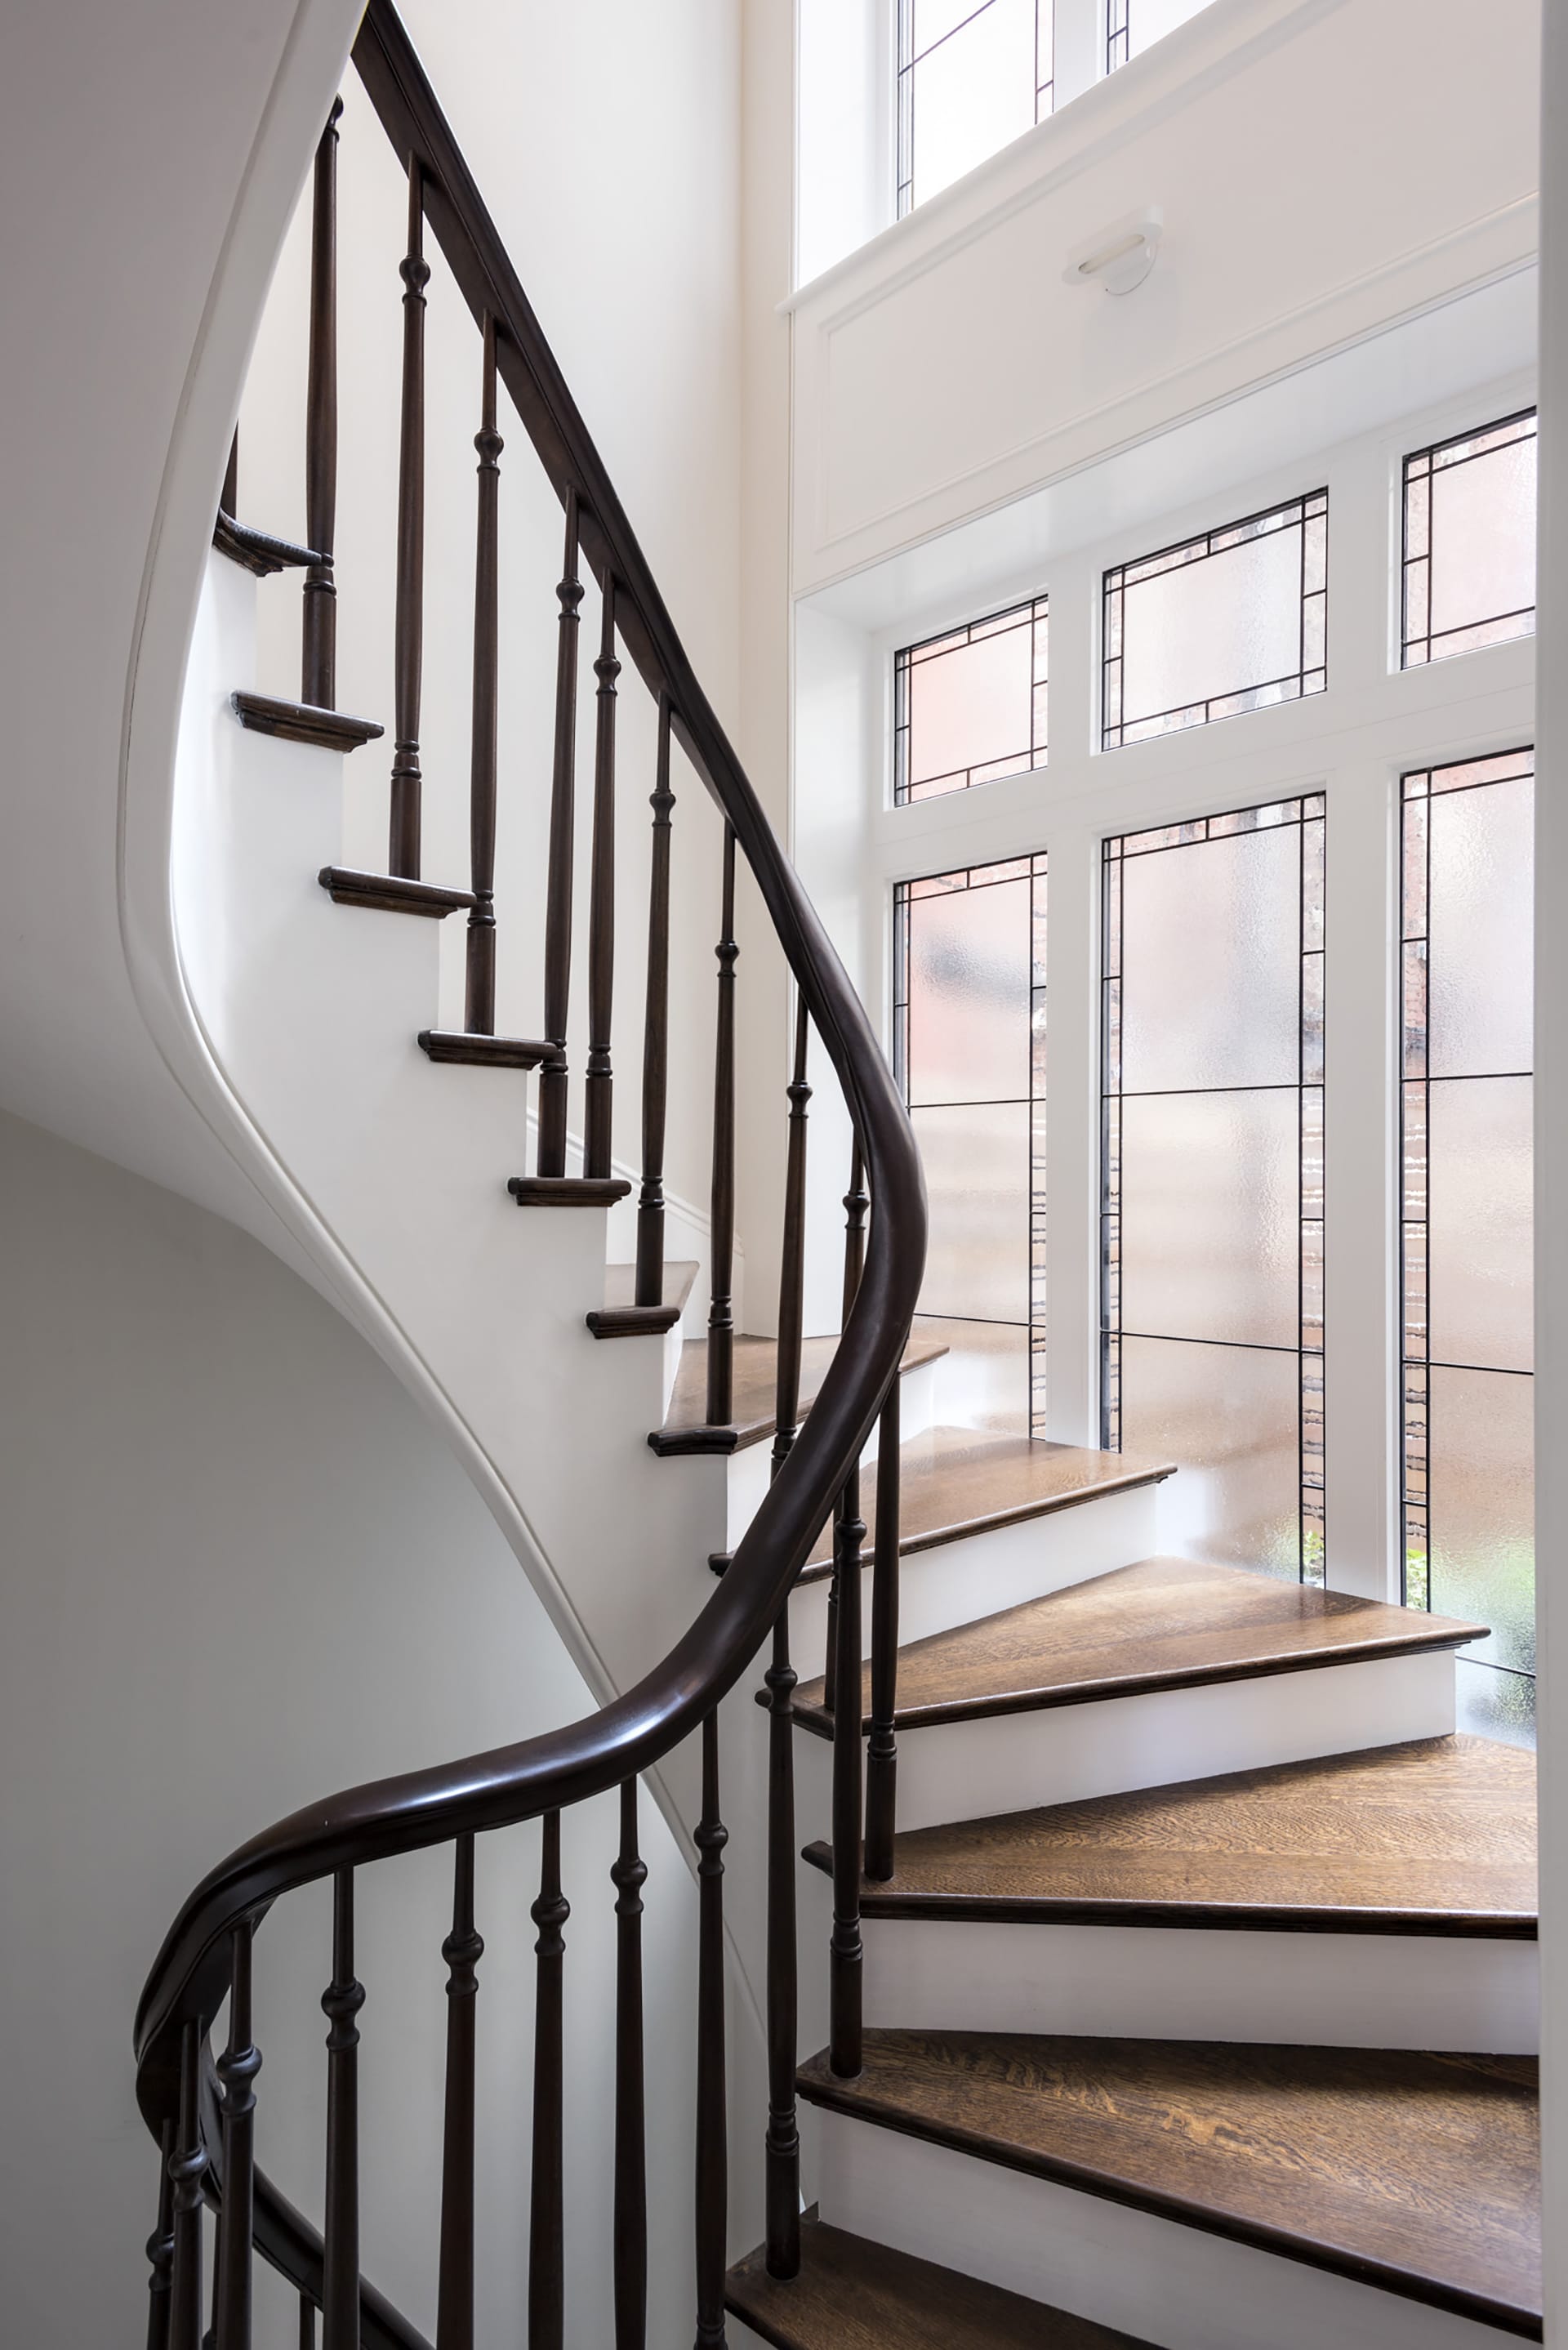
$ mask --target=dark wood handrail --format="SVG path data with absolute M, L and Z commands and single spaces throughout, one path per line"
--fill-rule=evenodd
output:
M 168 1932 L 141 1997 L 135 2031 L 139 2103 L 156 2139 L 179 2120 L 182 2053 L 192 2026 L 203 2033 L 229 1989 L 236 1927 L 256 1923 L 279 1894 L 377 1860 L 553 1813 L 635 1779 L 703 1723 L 758 1654 L 863 1448 L 900 1359 L 923 1273 L 927 1211 L 919 1155 L 903 1106 L 865 1012 L 701 687 L 607 474 L 391 0 L 371 0 L 354 49 L 355 65 L 401 163 L 420 172 L 427 221 L 483 333 L 490 324 L 498 371 L 564 507 L 575 514 L 582 556 L 614 603 L 617 634 L 722 815 L 748 867 L 848 1104 L 875 1209 L 861 1275 L 836 1355 L 810 1411 L 720 1585 L 681 1640 L 635 1688 L 602 1710 L 560 1731 L 433 1768 L 368 1783 L 306 1806 L 242 1846 L 195 1888 Z M 257 2173 L 255 2239 L 263 2253 L 296 2278 L 318 2254 L 316 2232 Z M 365 2338 L 412 2346 L 420 2337 L 364 2287 Z

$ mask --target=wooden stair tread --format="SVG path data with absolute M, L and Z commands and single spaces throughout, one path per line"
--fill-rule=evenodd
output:
M 634 1263 L 607 1264 L 603 1306 L 587 1315 L 587 1326 L 597 1339 L 667 1332 L 679 1321 L 700 1269 L 695 1261 L 667 1261 L 663 1266 L 662 1302 L 659 1306 L 636 1305 L 636 1266 Z
M 526 1071 L 535 1068 L 550 1057 L 552 1048 L 546 1041 L 451 1031 L 429 1029 L 418 1033 L 417 1043 L 433 1063 Z
M 1154 1557 L 899 1648 L 897 1721 L 905 1728 L 1459 1645 L 1482 1637 L 1487 1628 L 1235 1568 L 1175 1558 Z M 797 1690 L 794 1710 L 804 1729 L 831 1735 L 821 1677 Z M 863 1674 L 863 1706 L 869 1706 L 869 1664 Z
M 763 2247 L 732 2268 L 726 2280 L 725 2306 L 777 2350 L 1149 2350 L 1128 2335 L 1057 2311 L 997 2286 L 808 2218 L 801 2228 L 801 2272 L 787 2282 L 768 2276 Z
M 700 1451 L 733 1451 L 772 1437 L 776 1426 L 777 1347 L 774 1338 L 738 1334 L 733 1340 L 732 1419 L 722 1430 L 711 1428 L 706 1420 L 706 1340 L 689 1341 L 683 1347 L 665 1425 L 649 1436 L 649 1445 L 661 1455 Z M 805 1338 L 801 1350 L 800 1407 L 803 1417 L 815 1398 L 839 1344 L 837 1336 Z M 947 1353 L 945 1342 L 911 1336 L 901 1360 L 904 1374 Z
M 517 1176 L 508 1180 L 507 1190 L 519 1206 L 558 1208 L 589 1207 L 608 1208 L 630 1193 L 630 1181 L 613 1178 Z
M 1537 2066 L 1534 2058 L 1028 2035 L 873 2030 L 865 2033 L 864 2069 L 854 2080 L 833 2076 L 824 2052 L 801 2069 L 800 2092 L 809 2102 L 1142 2209 L 1538 2340 L 1541 2334 Z
M 863 1884 L 862 1911 L 869 1917 L 1383 1932 L 1533 1939 L 1537 1931 L 1535 1770 L 1532 1754 L 1481 1738 L 1460 1734 L 899 1834 L 892 1879 Z M 805 1857 L 830 1869 L 830 1847 L 814 1843 Z
M 416 880 L 329 866 L 319 870 L 318 881 L 338 905 L 441 920 L 451 912 L 471 909 L 475 901 L 472 892 Z
M 230 699 L 241 724 L 249 730 L 313 746 L 347 753 L 383 735 L 383 724 L 320 706 L 265 696 L 247 691 L 235 691 Z
M 943 1427 L 922 1432 L 901 1446 L 899 1556 L 909 1555 L 991 1527 L 1034 1518 L 1113 1492 L 1157 1482 L 1174 1473 L 1174 1463 L 1142 1462 L 1128 1456 L 1022 1437 L 993 1436 L 971 1429 Z M 801 1579 L 815 1580 L 831 1571 L 831 1531 L 819 1543 Z M 869 1564 L 875 1548 L 868 1539 L 863 1555 Z

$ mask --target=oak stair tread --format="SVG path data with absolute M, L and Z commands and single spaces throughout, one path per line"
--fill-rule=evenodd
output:
M 825 2051 L 801 2068 L 799 2091 L 809 2103 L 1174 2220 L 1532 2339 L 1541 2339 L 1537 2062 L 1530 2057 L 1034 2035 L 874 2030 L 865 2033 L 863 2071 L 852 2080 L 833 2075 Z
M 556 1208 L 610 1207 L 630 1193 L 630 1181 L 614 1178 L 517 1176 L 508 1180 L 507 1190 L 519 1206 Z
M 1230 1566 L 1158 1556 L 1106 1574 L 902 1648 L 898 1651 L 897 1722 L 905 1729 L 1463 1645 L 1482 1637 L 1488 1628 Z M 797 1690 L 794 1711 L 803 1729 L 831 1737 L 832 1722 L 820 1677 Z M 869 1728 L 870 1663 L 863 1671 L 863 1707 Z
M 1095 1500 L 1103 1495 L 1156 1483 L 1174 1473 L 1175 1463 L 1143 1462 L 1129 1456 L 1030 1438 L 990 1435 L 972 1429 L 939 1427 L 908 1440 L 900 1447 L 900 1556 L 909 1555 L 997 1526 L 1025 1521 Z M 802 1581 L 818 1580 L 831 1572 L 832 1535 L 826 1530 L 802 1575 Z M 868 1538 L 862 1555 L 868 1565 L 874 1559 L 874 1543 Z
M 586 1316 L 587 1326 L 599 1340 L 644 1334 L 661 1334 L 673 1327 L 683 1311 L 700 1268 L 695 1261 L 666 1261 L 662 1270 L 661 1305 L 639 1306 L 635 1301 L 637 1266 L 632 1262 L 607 1264 L 603 1306 Z
M 550 1057 L 552 1048 L 546 1041 L 491 1035 L 462 1031 L 424 1030 L 418 1033 L 418 1045 L 433 1063 L 526 1071 L 534 1069 Z
M 778 2350 L 1150 2350 L 1129 2335 L 1053 2309 L 990 2283 L 809 2218 L 801 2226 L 801 2271 L 789 2282 L 769 2277 L 762 2247 L 730 2270 L 725 2287 L 725 2307 Z
M 706 1421 L 707 1343 L 700 1338 L 684 1345 L 664 1427 L 649 1435 L 649 1443 L 660 1456 L 701 1451 L 732 1451 L 743 1449 L 771 1437 L 776 1430 L 777 1343 L 773 1338 L 739 1334 L 733 1338 L 732 1421 L 718 1429 Z M 801 1347 L 800 1409 L 803 1418 L 815 1400 L 840 1344 L 836 1335 L 805 1339 Z M 900 1372 L 905 1375 L 947 1353 L 946 1342 L 911 1336 L 904 1351 Z
M 436 919 L 473 907 L 475 900 L 472 892 L 412 879 L 331 866 L 322 868 L 317 879 L 337 905 Z
M 385 731 L 383 724 L 317 705 L 265 696 L 247 691 L 234 691 L 230 700 L 242 726 L 285 740 L 346 753 L 382 736 Z
M 1537 1932 L 1535 1768 L 1532 1754 L 1480 1737 L 1459 1734 L 912 1831 L 896 1836 L 892 1878 L 863 1883 L 861 1910 L 868 1918 L 968 1919 L 984 1922 L 1178 1926 L 1533 1939 Z M 831 1847 L 815 1842 L 805 1853 L 811 1864 L 830 1871 Z

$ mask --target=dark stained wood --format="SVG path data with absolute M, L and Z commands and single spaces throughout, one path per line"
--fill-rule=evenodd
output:
M 324 2250 L 322 2296 L 323 2350 L 358 2350 L 360 2281 L 359 2238 L 358 2051 L 360 2035 L 356 2022 L 366 1994 L 355 1973 L 354 1870 L 346 1866 L 335 1872 L 333 1907 L 333 1977 L 320 2002 L 329 2022 Z
M 170 2306 L 170 2350 L 198 2350 L 202 2326 L 202 2201 L 207 2157 L 202 2136 L 200 2111 L 200 2080 L 202 2038 L 198 2023 L 192 2020 L 183 2029 L 179 2082 L 180 2115 L 176 2140 L 168 2158 L 172 2232 Z
M 764 2341 L 781 2350 L 1150 2350 L 1130 2337 L 814 2219 L 802 2227 L 802 2264 L 795 2282 L 781 2284 L 769 2272 L 762 2247 L 731 2270 L 726 2285 L 726 2306 Z
M 733 1340 L 732 1419 L 728 1429 L 710 1428 L 701 1417 L 705 1390 L 705 1347 L 700 1340 L 683 1348 L 666 1424 L 648 1439 L 652 1449 L 662 1456 L 691 1451 L 740 1450 L 774 1435 L 776 1428 L 777 1340 L 739 1334 Z M 801 1349 L 799 1408 L 802 1417 L 811 1409 L 840 1343 L 835 1336 L 804 1340 Z M 907 1345 L 900 1367 L 906 1374 L 946 1353 L 945 1345 L 914 1336 Z
M 821 2054 L 802 2069 L 800 2090 L 811 2102 L 1317 2266 L 1531 2339 L 1541 2335 L 1537 2065 L 1532 2058 L 1027 2035 L 876 2032 L 867 2033 L 861 2077 L 844 2082 Z
M 238 432 L 237 422 L 231 438 L 231 445 L 220 496 L 220 510 L 231 516 L 237 515 L 239 469 Z
M 169 2350 L 171 2282 L 174 2250 L 172 2207 L 172 2182 L 169 2164 L 173 2146 L 174 2124 L 165 2121 L 160 2130 L 159 2193 L 155 2226 L 144 2247 L 150 2268 L 146 2350 Z M 793 2057 L 791 2092 L 793 2102 Z
M 876 1469 L 876 1563 L 873 1575 L 871 1649 L 871 1719 L 866 1762 L 865 1871 L 868 1878 L 880 1881 L 892 1874 L 896 1815 L 897 1736 L 896 1721 L 898 1636 L 900 1482 L 899 1380 L 892 1381 L 882 1409 Z M 853 1711 L 857 1694 L 851 1681 L 844 1700 Z
M 299 2350 L 316 2350 L 317 2333 L 315 2306 L 303 2293 L 299 2299 L 297 2345 Z
M 431 273 L 423 254 L 423 172 L 417 160 L 410 163 L 407 250 L 399 268 L 404 289 L 394 645 L 395 746 L 390 778 L 389 871 L 415 879 L 420 873 L 422 784 L 420 757 L 422 650 L 425 488 L 425 384 L 424 370 L 425 290 Z
M 711 1206 L 711 1299 L 707 1347 L 704 1419 L 709 1428 L 726 1428 L 732 1420 L 734 1339 L 732 1308 L 735 1112 L 734 1087 L 734 972 L 739 951 L 734 936 L 735 837 L 732 827 L 725 826 L 722 868 L 721 936 L 715 951 L 718 963 Z
M 706 1714 L 701 1728 L 701 1813 L 693 1836 L 699 1854 L 699 1956 L 696 2082 L 695 2252 L 697 2308 L 695 2350 L 723 2350 L 725 2336 L 723 2298 L 726 2255 L 728 2155 L 723 1910 L 723 1851 L 728 1839 L 721 1814 L 718 1715 Z
M 438 919 L 472 906 L 472 893 L 421 881 L 372 874 L 336 867 L 325 867 L 317 876 L 319 883 L 339 905 Z
M 671 712 L 668 696 L 659 697 L 655 786 L 649 801 L 652 811 L 642 1091 L 642 1176 L 638 1215 L 636 1305 L 645 1308 L 658 1308 L 663 1301 L 665 1204 L 662 1180 L 666 1129 L 668 1071 L 670 900 L 671 821 L 675 797 L 670 783 Z
M 591 1311 L 585 1317 L 587 1326 L 597 1339 L 602 1340 L 639 1336 L 664 1335 L 680 1320 L 680 1305 L 672 1303 L 667 1305 L 633 1305 Z
M 631 1188 L 629 1181 L 619 1180 L 591 1180 L 585 1178 L 514 1177 L 508 1181 L 507 1189 L 519 1206 L 559 1208 L 590 1207 L 606 1208 L 628 1195 Z
M 836 1675 L 831 1807 L 833 1844 L 833 1919 L 829 1947 L 830 2062 L 836 2074 L 851 2076 L 860 2070 L 863 2002 L 863 1952 L 859 1908 L 862 1821 L 863 1761 L 861 1726 L 857 1702 L 860 1680 L 861 1629 L 861 1549 L 867 1527 L 859 1513 L 859 1471 L 847 1480 L 836 1512 L 836 1553 L 833 1588 L 837 1621 L 829 1635 L 829 1670 Z
M 481 427 L 473 441 L 478 456 L 471 749 L 470 838 L 472 899 L 467 925 L 464 1026 L 471 1033 L 493 1033 L 495 975 L 494 864 L 497 806 L 498 648 L 498 513 L 499 458 L 504 443 L 496 427 L 496 329 L 494 317 L 487 312 L 483 324 Z
M 301 702 L 293 702 L 239 690 L 231 696 L 231 703 L 242 725 L 252 731 L 346 754 L 385 733 L 382 724 Z
M 583 584 L 578 575 L 578 502 L 574 489 L 565 494 L 565 553 L 557 596 L 559 605 L 553 773 L 547 866 L 545 962 L 545 1027 L 554 1050 L 541 1079 L 538 1113 L 538 1174 L 548 1179 L 565 1175 L 567 1138 L 567 1078 L 566 1046 L 571 965 L 577 655 Z
M 610 1874 L 617 1892 L 616 2095 L 613 2208 L 613 2278 L 616 2334 L 615 2350 L 642 2350 L 645 2344 L 648 2265 L 641 1919 L 644 1907 L 640 1892 L 648 1874 L 638 1847 L 638 1781 L 630 1779 L 620 1790 L 620 1843 Z
M 1077 1923 L 1534 1939 L 1537 1931 L 1535 1770 L 1532 1755 L 1480 1738 L 1456 1735 L 914 1831 L 898 1838 L 890 1877 L 862 1887 L 864 1915 L 1028 1923 Z M 819 1841 L 804 1856 L 825 1872 L 831 1868 L 831 1847 Z
M 525 1071 L 539 1066 L 551 1049 L 544 1041 L 426 1029 L 419 1034 L 418 1043 L 432 1062 Z
M 786 1091 L 789 1103 L 784 1205 L 776 1347 L 775 1350 L 774 1475 L 778 1471 L 792 1447 L 800 1413 L 803 1336 L 808 1115 L 812 1088 L 807 1081 L 809 1020 L 804 999 L 797 999 L 793 1071 Z
M 541 1889 L 530 1913 L 538 1928 L 534 2057 L 535 2061 L 528 2289 L 528 2350 L 564 2350 L 563 2019 L 564 1929 L 571 1913 L 560 1886 L 560 1813 L 552 1809 L 543 1817 Z
M 897 1722 L 903 1731 L 919 1726 L 1459 1646 L 1483 1636 L 1486 1628 L 1241 1570 L 1180 1559 L 1156 1557 L 907 1646 L 899 1655 Z M 795 1714 L 804 1728 L 832 1735 L 819 1679 L 796 1693 Z M 863 1701 L 869 1721 L 869 1666 L 863 1674 Z
M 337 154 L 342 100 L 337 98 L 317 146 L 314 165 L 306 431 L 306 537 L 322 559 L 306 569 L 302 601 L 302 702 L 330 709 L 335 700 L 336 589 L 333 570 L 337 455 Z
M 595 772 L 590 864 L 589 960 L 589 1041 L 586 1064 L 584 1173 L 591 1178 L 607 1177 L 611 1168 L 613 1097 L 612 1048 L 615 924 L 615 775 L 617 688 L 620 664 L 616 655 L 615 588 L 611 579 L 603 595 L 600 650 L 593 665 L 597 680 Z
M 778 2279 L 794 2276 L 800 2264 L 800 2149 L 794 2087 L 798 2021 L 798 1969 L 792 1697 L 797 1678 L 790 1661 L 787 1604 L 775 1622 L 771 1659 L 764 1679 L 769 1713 L 766 2021 L 769 2102 L 764 2149 L 765 2253 L 768 2272 Z
M 973 1430 L 944 1428 L 927 1430 L 903 1442 L 900 1457 L 900 1555 L 907 1556 L 992 1527 L 1021 1522 L 1086 1503 L 1104 1494 L 1158 1482 L 1173 1473 L 1174 1464 L 1140 1461 L 1134 1457 L 1022 1437 L 995 1436 Z M 805 1581 L 828 1572 L 831 1546 L 821 1544 L 804 1574 Z
M 254 2081 L 263 2061 L 252 2039 L 252 1925 L 247 1919 L 235 1928 L 233 1944 L 229 2026 L 226 2044 L 215 2065 L 222 2088 L 221 2127 L 223 2194 L 217 2227 L 213 2328 L 216 2350 L 248 2350 L 251 2342 L 254 2195 Z
M 474 1921 L 474 1837 L 469 1833 L 455 1840 L 452 1926 L 441 1952 L 449 1970 L 436 2350 L 473 2350 L 474 2303 L 474 2206 L 477 1967 L 485 1949 Z
M 673 1326 L 682 1312 L 700 1268 L 693 1261 L 674 1261 L 664 1268 L 662 1281 L 668 1294 L 665 1305 L 647 1307 L 635 1302 L 640 1270 L 636 1264 L 618 1263 L 607 1265 L 603 1306 L 587 1315 L 587 1326 L 597 1339 L 661 1333 Z
M 240 524 L 229 511 L 221 508 L 215 519 L 213 538 L 213 548 L 257 577 L 267 577 L 288 567 L 306 567 L 325 562 L 320 553 Z

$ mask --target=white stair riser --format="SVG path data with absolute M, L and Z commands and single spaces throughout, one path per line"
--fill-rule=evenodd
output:
M 898 1823 L 911 1829 L 1452 1733 L 1455 1721 L 1454 1667 L 1448 1651 L 1431 1651 L 929 1726 L 900 1732 L 898 1761 Z M 831 1743 L 826 1739 L 797 1731 L 797 1814 L 804 1841 L 828 1834 L 830 1820 Z
M 1127 2332 L 1164 2350 L 1501 2350 L 1511 2337 L 1494 2329 L 1210 2233 L 836 2114 L 805 2108 L 809 2192 L 819 2196 L 824 2220 Z
M 1157 1487 L 1148 1486 L 1104 1495 L 1031 1520 L 990 1529 L 901 1558 L 898 1636 L 905 1645 L 1153 1555 L 1157 1546 Z M 797 1590 L 791 1606 L 792 1654 L 804 1679 L 824 1671 L 829 1581 L 822 1578 Z M 869 1656 L 871 1575 L 863 1577 L 862 1654 Z
M 771 1438 L 745 1447 L 727 1457 L 728 1544 L 732 1551 L 749 1527 L 771 1482 L 772 1442 Z M 906 1438 L 923 1432 L 933 1425 L 937 1360 L 919 1366 L 902 1376 L 900 1402 L 901 1430 Z M 863 1472 L 875 1463 L 878 1447 L 879 1424 L 874 1426 L 862 1457 Z M 860 1511 L 869 1524 L 873 1514 L 874 1490 L 867 1480 L 863 1484 Z
M 871 2026 L 1534 2054 L 1539 2048 L 1539 1961 L 1535 1942 L 1438 1936 L 943 1921 L 899 1918 L 863 1920 L 865 2017 Z

